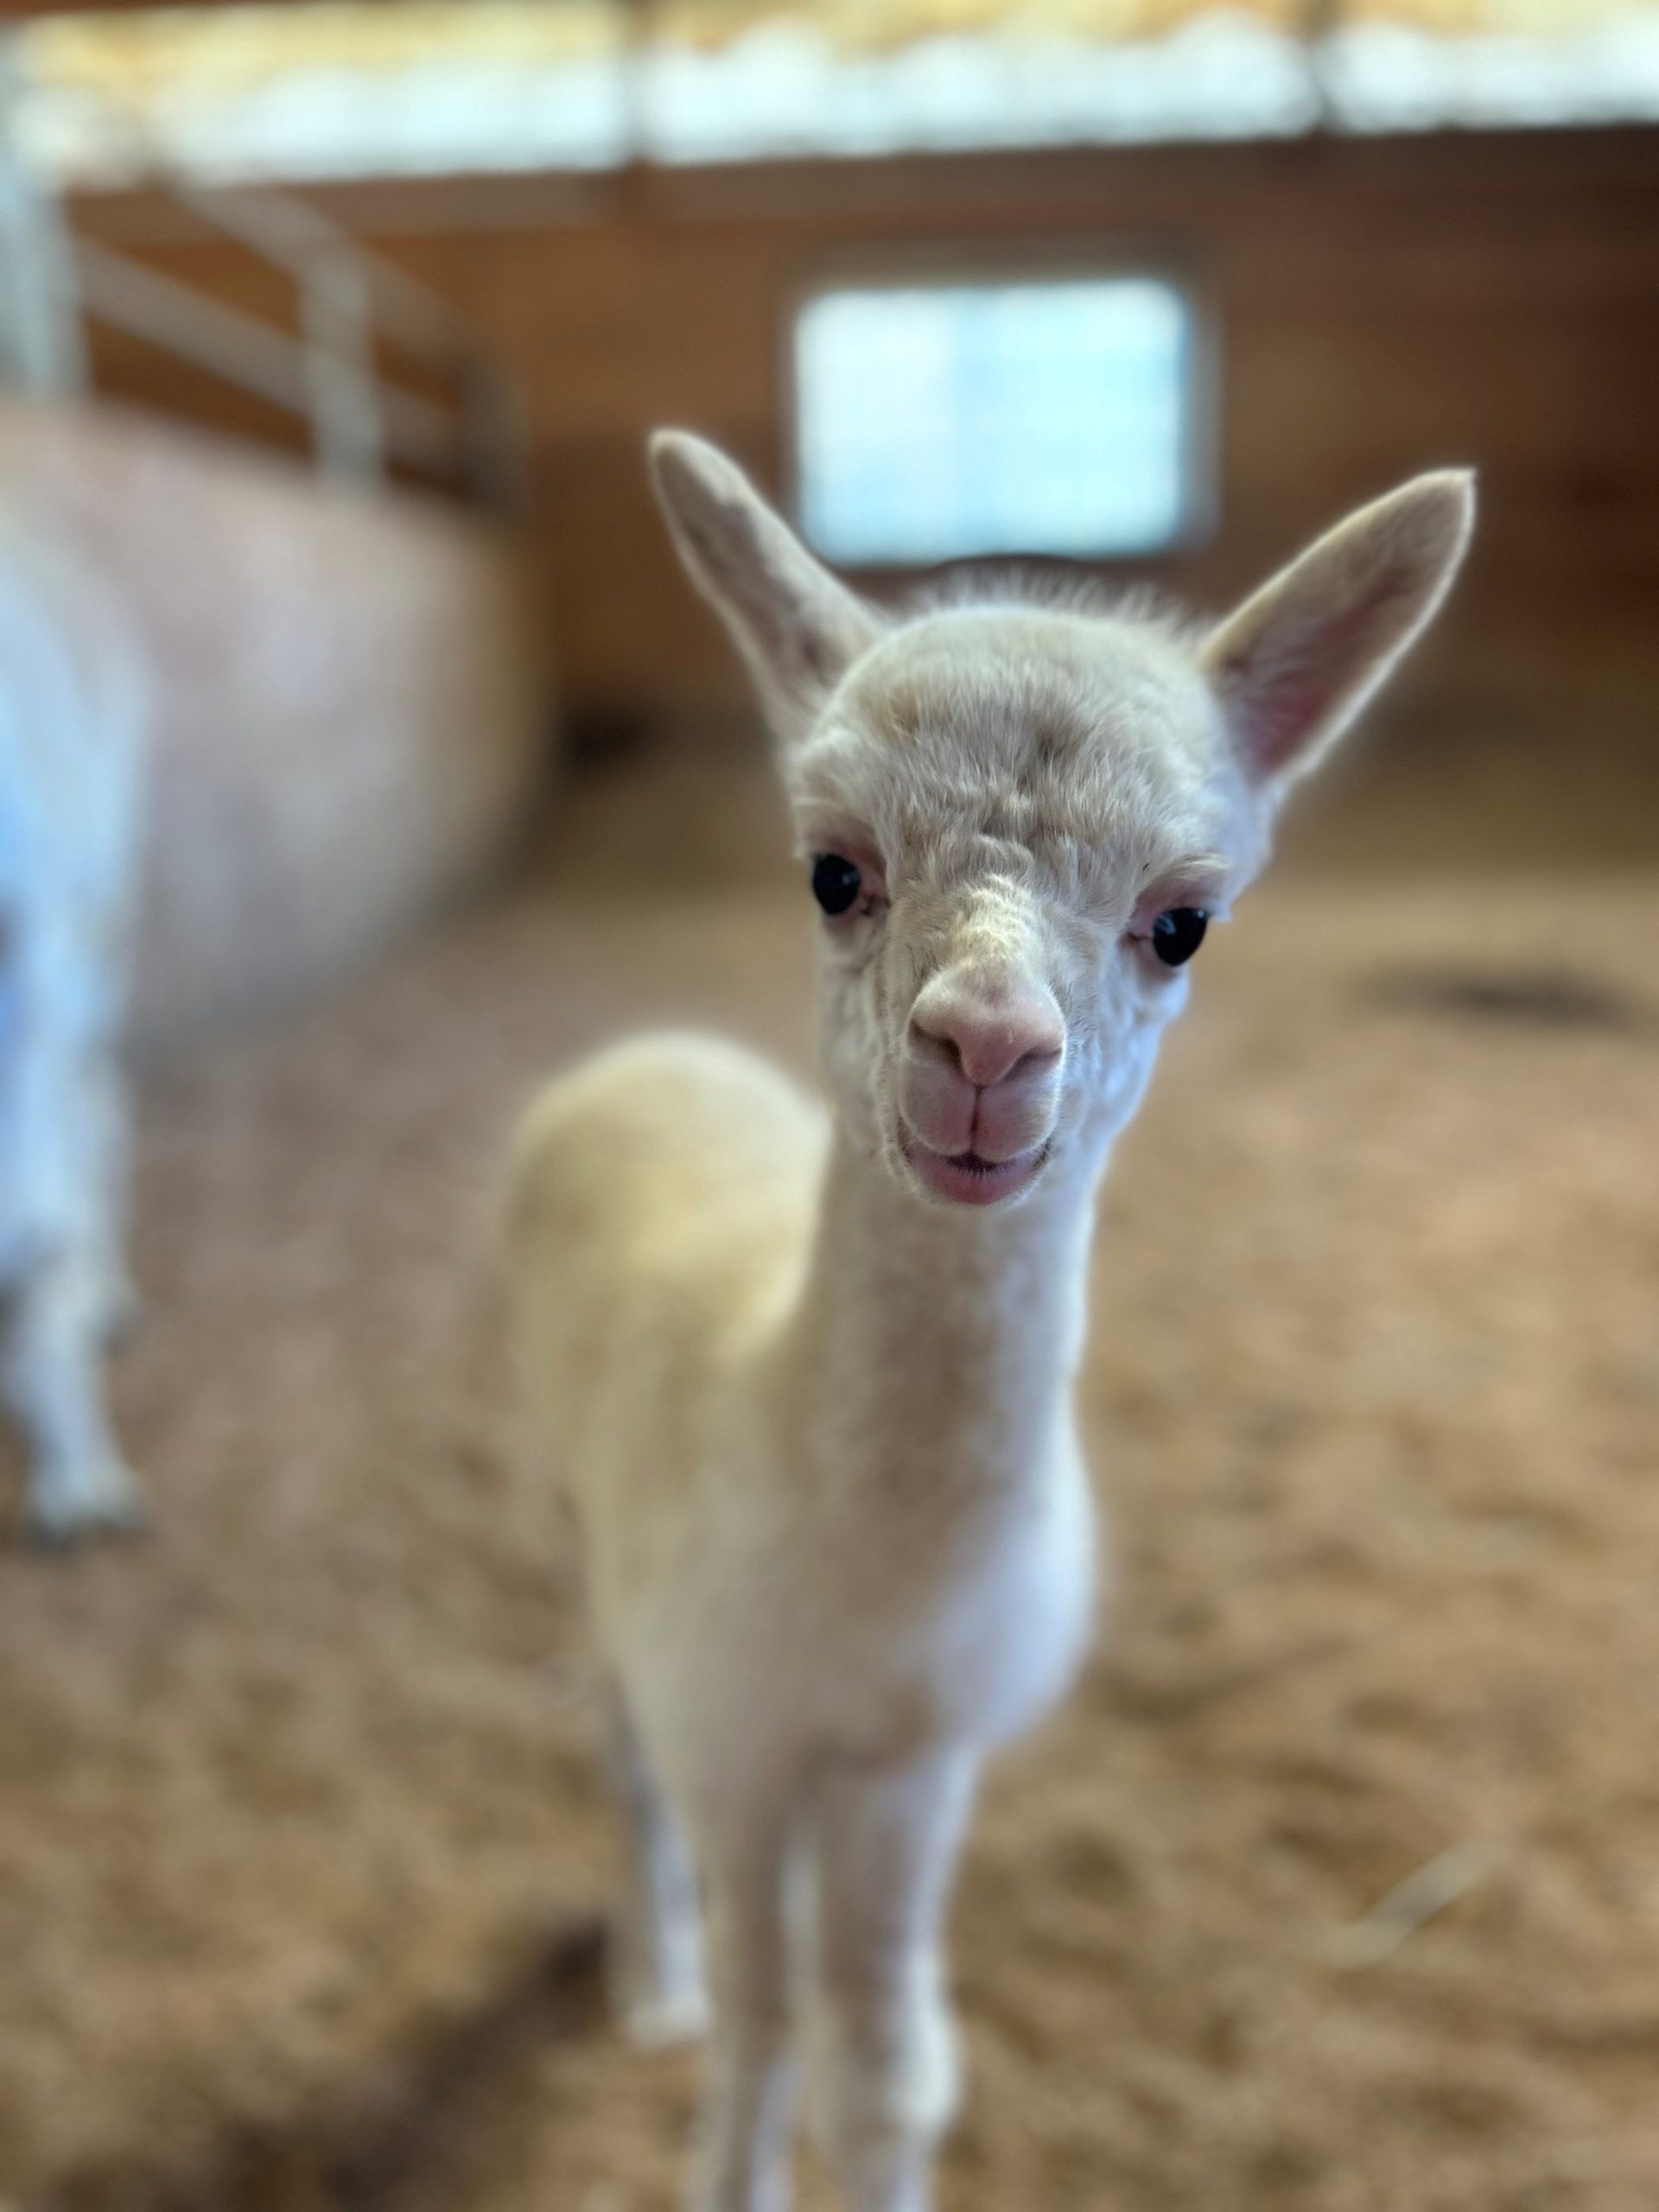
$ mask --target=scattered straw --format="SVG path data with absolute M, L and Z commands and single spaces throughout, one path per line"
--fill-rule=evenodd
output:
M 1401 1882 L 1362 1917 L 1339 1932 L 1337 1942 L 1337 1965 L 1345 1969 L 1358 1969 L 1382 1963 L 1419 1928 L 1466 1894 L 1494 1870 L 1501 1855 L 1499 1846 L 1487 1839 L 1469 1839 L 1444 1851 Z

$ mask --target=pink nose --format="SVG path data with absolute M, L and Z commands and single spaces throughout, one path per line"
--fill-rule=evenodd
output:
M 1065 1031 L 1058 1008 L 1047 994 L 1028 989 L 992 995 L 941 980 L 925 988 L 912 1010 L 911 1027 L 914 1041 L 928 1056 L 943 1058 L 970 1084 L 982 1090 L 1020 1072 L 1039 1073 L 1058 1058 L 1065 1046 Z

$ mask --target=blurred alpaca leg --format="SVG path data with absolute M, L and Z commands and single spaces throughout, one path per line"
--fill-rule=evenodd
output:
M 31 1270 L 14 1294 L 1 1380 L 28 1443 L 30 1460 L 24 1521 L 28 1532 L 41 1543 L 60 1544 L 89 1531 L 129 1529 L 142 1524 L 139 1496 L 109 1427 L 102 1396 L 101 1358 L 108 1291 L 101 1268 L 83 1255 L 58 1255 Z
M 625 1824 L 628 1863 L 614 1940 L 612 1986 L 615 2014 L 629 2038 L 644 2048 L 658 2047 L 696 2037 L 708 2024 L 709 2009 L 703 1976 L 699 1903 L 695 1870 L 684 1837 L 657 1783 L 620 1689 L 612 1691 L 610 1718 L 610 1770 Z
M 926 2212 L 934 2147 L 957 2107 L 958 2072 L 941 1944 L 944 1906 L 976 1783 L 976 1761 L 967 1753 L 946 1752 L 895 1774 L 838 1774 L 825 1787 L 818 1837 L 817 1983 L 811 2040 L 813 2128 L 851 2212 Z
M 709 1968 L 715 2013 L 699 2168 L 691 2198 L 692 2212 L 785 2212 L 791 2200 L 789 2157 L 794 2106 L 794 2069 L 789 2048 L 790 1966 L 785 1911 L 788 1824 L 785 1816 L 733 1807 L 727 1824 L 705 1840 Z

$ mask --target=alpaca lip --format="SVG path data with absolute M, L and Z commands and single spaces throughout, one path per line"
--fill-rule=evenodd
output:
M 1003 1161 L 988 1161 L 970 1152 L 953 1156 L 941 1154 L 926 1146 L 906 1127 L 901 1127 L 900 1141 L 905 1158 L 931 1192 L 952 1203 L 977 1207 L 989 1206 L 1028 1187 L 1045 1163 L 1050 1148 L 1046 1142 Z

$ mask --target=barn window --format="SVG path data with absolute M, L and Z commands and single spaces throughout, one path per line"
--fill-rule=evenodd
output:
M 818 291 L 800 308 L 795 322 L 796 471 L 801 520 L 810 541 L 827 558 L 852 566 L 914 565 L 988 554 L 1048 554 L 1084 558 L 1149 554 L 1188 537 L 1205 504 L 1194 308 L 1180 286 L 1156 274 L 1122 274 L 1021 281 L 856 285 Z

